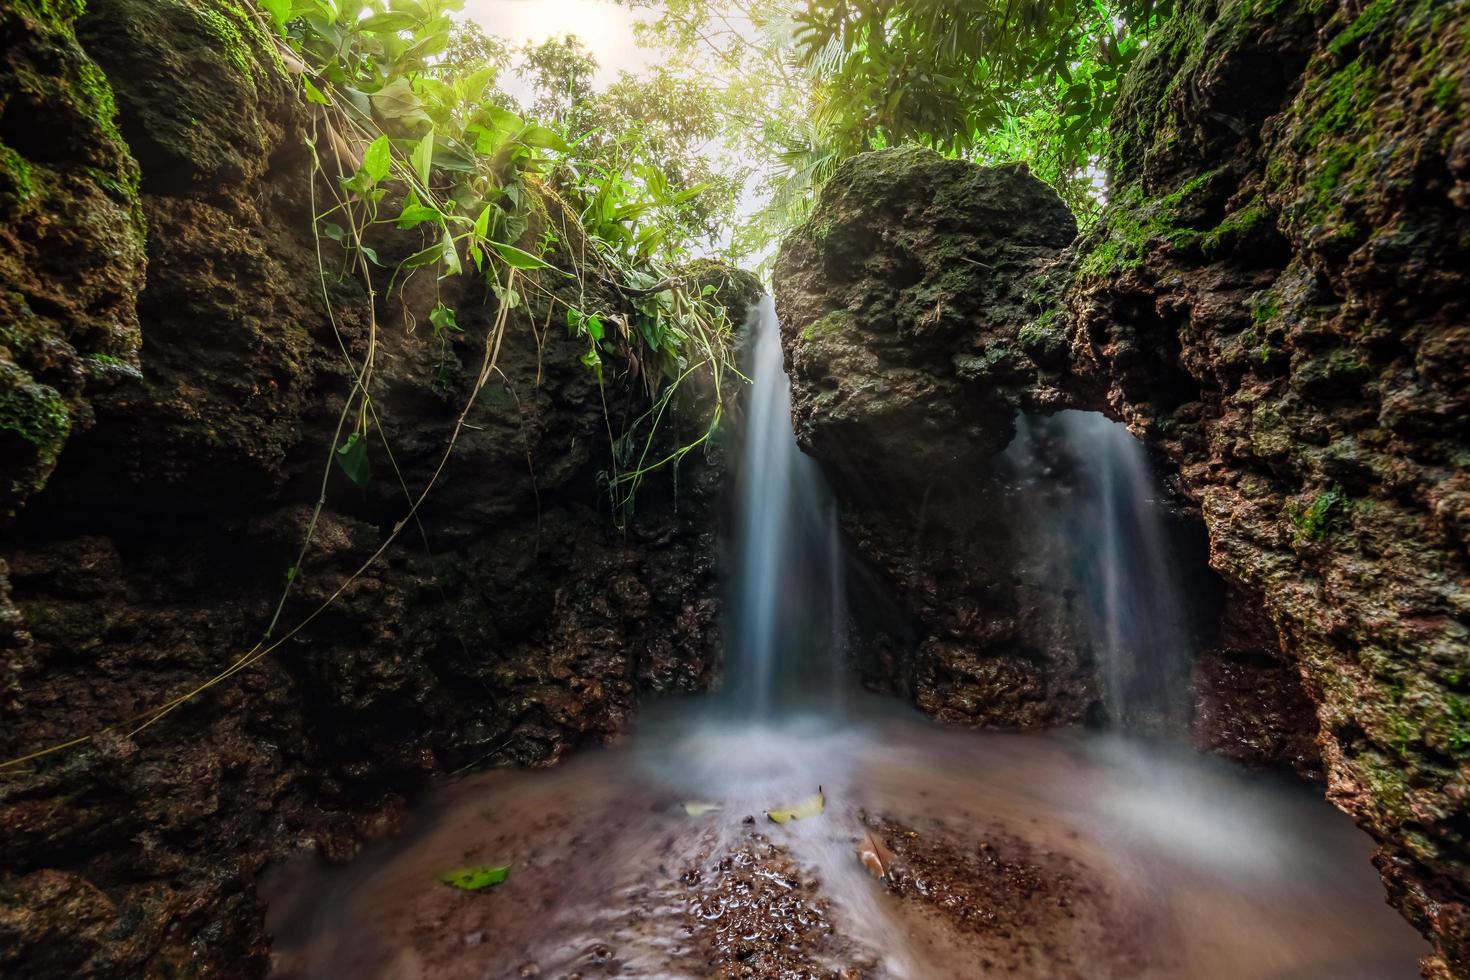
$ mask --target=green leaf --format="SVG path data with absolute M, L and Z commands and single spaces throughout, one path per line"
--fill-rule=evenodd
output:
M 447 226 L 443 229 L 442 248 L 445 269 L 443 276 L 459 275 L 462 271 L 462 266 L 454 240 Z
M 404 268 L 417 268 L 436 264 L 442 258 L 443 246 L 441 242 L 415 253 L 403 261 Z
M 688 816 L 695 817 L 699 817 L 714 812 L 720 812 L 724 808 L 718 804 L 699 801 L 691 801 L 683 803 L 683 808 Z
M 402 31 L 414 29 L 418 24 L 418 19 L 407 13 L 389 11 L 371 16 L 359 22 L 357 26 L 358 30 L 365 32 L 378 33 L 384 32 L 395 33 Z
M 360 432 L 353 432 L 337 451 L 337 461 L 341 469 L 352 482 L 360 487 L 366 485 L 372 477 L 366 442 Z
M 372 106 L 375 113 L 384 120 L 400 123 L 406 126 L 426 124 L 432 125 L 432 119 L 424 112 L 421 100 L 406 77 L 400 76 L 395 78 L 371 97 Z
M 546 127 L 533 124 L 525 128 L 519 135 L 519 141 L 528 146 L 555 150 L 560 153 L 570 152 L 565 141 L 560 135 Z
M 531 254 L 512 245 L 499 242 L 490 242 L 491 245 L 509 265 L 517 269 L 530 270 L 548 269 L 553 268 L 549 263 Z
M 525 122 L 516 114 L 500 107 L 491 105 L 484 108 L 484 113 L 492 128 L 504 132 L 517 132 L 524 128 Z
M 427 186 L 429 182 L 433 161 L 435 142 L 434 134 L 430 133 L 419 142 L 412 154 L 412 161 L 414 169 L 422 183 Z
M 452 870 L 439 874 L 438 881 L 460 890 L 479 891 L 503 883 L 509 877 L 510 865 L 501 866 L 476 866 Z
M 803 819 L 809 819 L 819 815 L 824 811 L 826 802 L 824 792 L 819 788 L 818 793 L 791 807 L 774 809 L 766 812 L 767 817 L 773 822 L 782 824 Z
M 328 238 L 336 242 L 340 243 L 344 241 L 345 231 L 340 225 L 332 222 L 325 222 L 322 227 L 322 233 Z
M 292 10 L 292 0 L 260 0 L 260 4 L 271 17 L 277 30 L 283 34 L 282 29 L 291 16 Z
M 491 288 L 493 292 L 501 303 L 512 310 L 519 308 L 521 300 L 519 292 L 515 290 L 507 290 L 498 283 L 492 281 Z
M 600 380 L 602 374 L 602 362 L 600 357 L 595 349 L 589 349 L 580 359 L 581 363 L 595 373 Z
M 368 177 L 372 184 L 378 183 L 388 175 L 391 167 L 391 145 L 387 136 L 383 135 L 374 140 L 364 154 L 361 172 Z
M 307 100 L 311 103 L 322 105 L 331 105 L 330 101 L 325 94 L 320 91 L 309 79 L 303 79 L 303 83 Z
M 428 221 L 438 221 L 442 219 L 442 213 L 436 208 L 422 204 L 416 194 L 410 191 L 405 201 L 404 206 L 396 221 L 397 227 L 401 230 L 406 230 Z
M 440 304 L 430 313 L 429 320 L 438 332 L 452 331 L 457 332 L 463 332 L 457 321 L 456 315 L 453 309 Z

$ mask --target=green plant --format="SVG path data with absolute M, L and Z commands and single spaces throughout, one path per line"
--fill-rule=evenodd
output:
M 270 655 L 314 622 L 394 545 L 438 484 L 483 391 L 495 376 L 512 317 L 544 302 L 547 321 L 561 308 L 571 331 L 588 343 L 583 361 L 605 394 L 608 359 L 618 358 L 652 404 L 619 435 L 606 417 L 612 466 L 603 479 L 620 518 L 631 512 L 637 490 L 648 476 L 707 443 L 720 424 L 732 326 L 708 287 L 690 285 L 663 265 L 679 210 L 700 191 L 675 187 L 631 152 L 581 157 L 570 135 L 497 104 L 496 64 L 475 64 L 476 53 L 492 47 L 457 35 L 449 15 L 463 0 L 257 0 L 311 113 L 309 186 L 320 293 L 352 382 L 328 448 L 315 506 L 264 637 L 218 673 L 112 727 L 134 734 Z M 496 301 L 479 364 L 435 469 L 417 492 L 404 484 L 373 396 L 380 329 L 376 299 L 401 299 L 409 279 L 431 274 L 437 290 L 446 278 L 476 275 Z M 364 561 L 294 625 L 280 629 L 287 602 L 302 575 L 334 473 L 363 486 L 381 471 L 397 476 L 408 510 Z M 706 433 L 654 459 L 655 433 L 680 385 L 695 375 L 708 375 L 716 397 Z M 365 293 L 366 338 L 359 350 L 350 348 L 339 328 L 331 284 L 344 276 L 356 279 Z M 419 236 L 421 248 L 386 268 L 373 242 L 390 229 Z M 40 442 L 65 429 L 67 416 L 33 412 L 23 405 L 14 422 Z M 457 313 L 440 296 L 427 318 L 442 347 L 461 329 Z M 0 763 L 8 768 L 91 741 L 94 732 Z M 624 297 L 609 310 L 587 309 L 590 282 Z M 576 303 L 554 285 L 576 283 Z M 570 193 L 564 205 L 550 181 Z M 567 269 L 554 266 L 552 254 L 565 258 Z
M 1329 489 L 1316 494 L 1309 505 L 1303 509 L 1295 509 L 1290 512 L 1292 522 L 1299 536 L 1308 541 L 1319 542 L 1325 539 L 1336 520 L 1346 513 L 1350 505 L 1350 500 L 1340 486 L 1335 485 Z

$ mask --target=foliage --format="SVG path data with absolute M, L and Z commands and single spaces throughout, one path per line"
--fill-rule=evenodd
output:
M 439 881 L 457 889 L 469 891 L 480 891 L 502 883 L 507 880 L 511 869 L 508 864 L 498 866 L 477 866 L 447 871 L 438 876 Z
M 548 40 L 539 45 L 527 45 L 522 52 L 519 74 L 531 84 L 537 95 L 529 109 L 533 116 L 566 131 L 578 134 L 587 133 L 596 128 L 593 79 L 599 65 L 592 53 L 572 34 L 562 38 Z
M 1109 119 L 1123 75 L 1145 46 L 1147 34 L 1171 11 L 1168 0 L 782 0 L 622 0 L 658 11 L 644 39 L 665 48 L 681 71 L 691 75 L 726 78 L 724 100 L 730 112 L 727 141 L 750 148 L 757 160 L 758 182 L 770 205 L 734 235 L 738 250 L 759 251 L 810 212 L 816 193 L 846 157 L 872 149 L 914 142 L 980 163 L 1026 162 L 1039 177 L 1054 186 L 1085 222 L 1098 209 Z
M 715 224 L 716 214 L 695 204 L 704 190 L 654 164 L 652 146 L 672 156 L 702 135 L 699 127 L 675 118 L 689 109 L 688 93 L 667 77 L 648 99 L 632 82 L 613 89 L 605 104 L 591 90 L 596 63 L 573 37 L 524 48 L 515 69 L 536 86 L 532 109 L 545 119 L 523 117 L 496 82 L 513 66 L 510 46 L 450 18 L 462 0 L 268 0 L 266 7 L 301 78 L 303 99 L 320 107 L 312 149 L 331 198 L 316 216 L 318 235 L 344 249 L 343 267 L 376 293 L 375 279 L 387 276 L 387 296 L 400 295 L 408 278 L 479 275 L 500 303 L 499 333 L 510 314 L 543 304 L 537 322 L 563 316 L 571 334 L 587 344 L 582 361 L 602 385 L 607 357 L 615 354 L 653 400 L 653 409 L 611 439 L 614 463 L 604 479 L 622 512 L 646 474 L 705 443 L 709 434 L 665 459 L 650 460 L 652 434 L 675 387 L 695 373 L 712 376 L 717 393 L 726 365 L 730 326 L 722 308 L 666 271 L 666 263 L 685 256 L 691 238 Z M 334 450 L 337 467 L 355 484 L 370 481 L 369 435 L 377 417 L 370 400 L 375 344 L 372 340 L 356 375 L 345 440 Z M 421 246 L 388 271 L 382 269 L 373 233 L 386 224 L 421 236 Z M 561 279 L 580 280 L 577 296 L 607 295 L 607 285 L 624 292 L 627 305 L 592 311 L 568 303 L 555 285 Z M 427 318 L 445 352 L 461 329 L 456 311 L 440 301 Z M 607 108 L 624 123 L 639 115 L 642 126 L 617 134 L 591 125 Z M 576 232 L 552 214 L 564 200 L 571 209 Z M 569 269 L 553 267 L 553 252 L 571 264 Z M 709 429 L 721 421 L 717 405 Z

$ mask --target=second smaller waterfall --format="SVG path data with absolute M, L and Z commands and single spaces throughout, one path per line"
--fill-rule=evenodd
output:
M 1067 556 L 1068 584 L 1080 597 L 1098 662 L 1098 677 L 1111 717 L 1124 726 L 1161 733 L 1181 730 L 1188 718 L 1187 681 L 1196 642 L 1189 625 L 1188 607 L 1166 521 L 1167 504 L 1151 470 L 1145 447 L 1122 425 L 1096 413 L 1065 411 L 1048 418 L 1018 420 L 1018 437 L 1006 454 L 1014 465 L 1033 479 L 1061 479 L 1066 488 L 1037 508 L 1038 533 L 1060 536 L 1059 550 Z

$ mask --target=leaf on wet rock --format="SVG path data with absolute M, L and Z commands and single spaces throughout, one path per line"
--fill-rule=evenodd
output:
M 718 812 L 722 810 L 722 806 L 712 803 L 696 801 L 691 801 L 683 803 L 683 808 L 688 816 L 693 817 L 700 817 L 712 812 Z
M 807 819 L 820 815 L 825 809 L 825 795 L 820 787 L 816 794 L 789 808 L 781 808 L 769 810 L 766 814 L 769 820 L 779 824 L 783 824 L 803 819 Z
M 463 868 L 445 872 L 439 875 L 439 880 L 443 883 L 462 890 L 479 891 L 500 884 L 508 878 L 511 865 L 500 866 L 479 866 Z
M 877 878 L 885 878 L 896 856 L 880 838 L 869 831 L 865 835 L 857 850 L 858 857 L 864 866 Z

